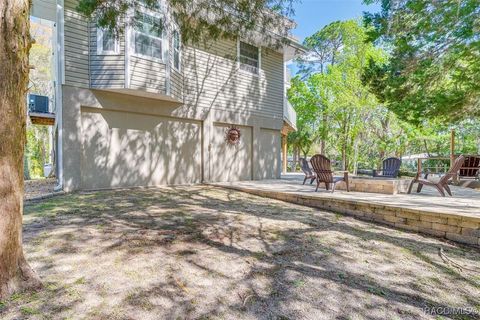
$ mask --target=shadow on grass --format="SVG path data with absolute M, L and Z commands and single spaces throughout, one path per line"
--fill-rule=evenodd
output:
M 404 318 L 429 317 L 421 311 L 426 307 L 452 307 L 433 293 L 444 292 L 453 286 L 463 290 L 457 291 L 458 298 L 476 308 L 475 301 L 480 298 L 480 278 L 475 278 L 434 259 L 439 247 L 444 246 L 453 259 L 461 259 L 475 265 L 480 261 L 480 253 L 476 249 L 444 243 L 437 240 L 390 229 L 318 210 L 213 187 L 198 186 L 151 189 L 136 189 L 73 194 L 27 205 L 25 209 L 25 225 L 24 236 L 33 253 L 48 246 L 48 251 L 33 255 L 41 276 L 61 275 L 63 259 L 87 252 L 91 259 L 107 258 L 114 254 L 120 265 L 128 265 L 134 256 L 157 260 L 159 252 L 179 263 L 168 263 L 157 273 L 165 276 L 151 280 L 148 285 L 135 285 L 122 295 L 116 309 L 106 306 L 88 311 L 92 317 L 109 318 L 119 314 L 124 317 L 139 318 L 138 309 L 145 313 L 160 314 L 162 318 L 205 318 L 232 315 L 269 319 L 278 318 L 290 319 L 307 316 L 344 319 L 356 315 L 362 318 L 379 319 L 396 315 Z M 76 298 L 71 292 L 76 285 L 55 285 L 55 290 L 46 289 L 35 300 L 42 301 L 35 310 L 40 314 L 54 315 L 72 310 L 85 303 L 82 292 Z M 220 291 L 210 295 L 191 284 L 187 285 L 182 282 L 181 275 L 185 270 L 200 272 L 213 279 L 213 283 L 229 283 L 233 288 L 211 288 Z M 248 265 L 241 274 L 234 274 L 234 279 L 222 265 L 233 267 L 236 260 L 247 261 Z M 390 265 L 396 273 L 390 282 L 375 274 L 375 268 L 380 269 Z M 0 314 L 5 314 L 15 306 L 28 305 L 28 297 L 6 303 Z M 422 268 L 433 274 L 438 281 L 420 285 Z M 365 261 L 355 261 L 355 251 L 372 258 L 371 267 L 366 273 Z M 202 255 L 213 251 L 220 260 L 219 265 L 214 265 Z M 398 257 L 410 260 L 416 267 L 402 270 Z M 475 319 L 477 315 L 444 315 L 448 318 Z M 399 285 L 398 274 L 413 285 L 407 288 Z M 66 296 L 66 299 L 52 300 L 51 296 Z M 311 288 L 310 283 L 325 287 Z M 253 247 L 249 244 L 253 241 L 257 244 Z M 88 275 L 95 280 L 95 275 Z

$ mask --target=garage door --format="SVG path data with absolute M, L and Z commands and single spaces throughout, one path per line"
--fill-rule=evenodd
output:
M 82 185 L 84 189 L 99 188 L 199 183 L 201 179 L 201 123 L 171 118 L 122 112 L 90 109 L 82 109 L 83 154 L 82 159 Z
M 271 179 L 280 178 L 281 168 L 281 134 L 279 130 L 263 129 L 263 127 L 260 131 L 259 147 L 258 166 L 257 168 L 258 172 L 257 177 L 260 179 Z
M 233 146 L 228 144 L 225 140 L 225 135 L 229 126 L 221 124 L 215 124 L 213 127 L 213 131 L 211 143 L 210 175 L 212 181 L 227 181 L 252 180 L 252 128 L 240 126 L 241 137 L 238 145 Z

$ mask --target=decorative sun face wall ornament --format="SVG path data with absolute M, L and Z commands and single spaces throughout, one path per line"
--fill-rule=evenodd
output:
M 232 127 L 227 128 L 226 133 L 226 142 L 231 145 L 238 145 L 239 141 L 240 141 L 241 133 L 239 129 L 234 126 L 230 126 Z

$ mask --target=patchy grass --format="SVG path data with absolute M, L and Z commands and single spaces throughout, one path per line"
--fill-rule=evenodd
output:
M 480 275 L 469 270 L 479 268 L 480 254 L 479 250 L 356 220 L 350 217 L 219 188 L 198 186 L 152 189 L 139 189 L 72 194 L 25 205 L 24 241 L 27 258 L 44 282 L 44 289 L 37 293 L 16 294 L 7 301 L 0 301 L 0 319 L 323 319 L 427 319 L 436 318 L 423 312 L 425 307 L 441 307 L 480 308 Z M 448 256 L 467 268 L 461 270 L 445 264 L 438 254 L 440 246 Z M 473 319 L 472 315 L 449 315 L 448 318 Z

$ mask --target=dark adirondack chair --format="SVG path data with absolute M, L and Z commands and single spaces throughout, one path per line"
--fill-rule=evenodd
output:
M 417 173 L 416 177 L 412 180 L 409 186 L 408 190 L 408 194 L 410 194 L 414 183 L 418 183 L 417 194 L 422 190 L 423 185 L 431 186 L 437 189 L 441 196 L 445 197 L 444 189 L 451 197 L 452 195 L 451 191 L 448 185 L 449 180 L 457 175 L 464 162 L 465 158 L 462 154 L 455 161 L 453 165 L 445 175 L 441 177 L 439 181 L 435 182 L 427 180 L 428 176 L 428 173 L 426 174 L 424 179 L 420 178 L 421 173 Z
M 459 176 L 461 177 L 468 178 L 472 178 L 479 179 L 480 177 L 480 156 L 476 156 L 470 155 L 472 156 L 465 156 L 465 160 L 463 165 L 460 169 Z
M 300 158 L 300 165 L 302 170 L 305 175 L 305 177 L 303 183 L 304 185 L 307 180 L 307 179 L 311 179 L 310 184 L 312 184 L 316 178 L 316 176 L 312 171 L 308 162 L 305 158 Z
M 397 178 L 399 174 L 400 168 L 402 162 L 399 158 L 391 157 L 384 160 L 382 166 L 383 167 L 379 174 L 378 170 L 373 170 L 373 177 L 386 177 Z
M 316 192 L 318 189 L 321 182 L 325 183 L 326 190 L 330 190 L 330 186 L 332 183 L 332 194 L 335 190 L 336 183 L 343 181 L 346 183 L 347 191 L 349 191 L 349 186 L 348 173 L 346 170 L 343 177 L 335 177 L 331 168 L 331 161 L 327 157 L 317 154 L 312 157 L 310 161 L 314 171 L 317 177 L 317 181 Z

